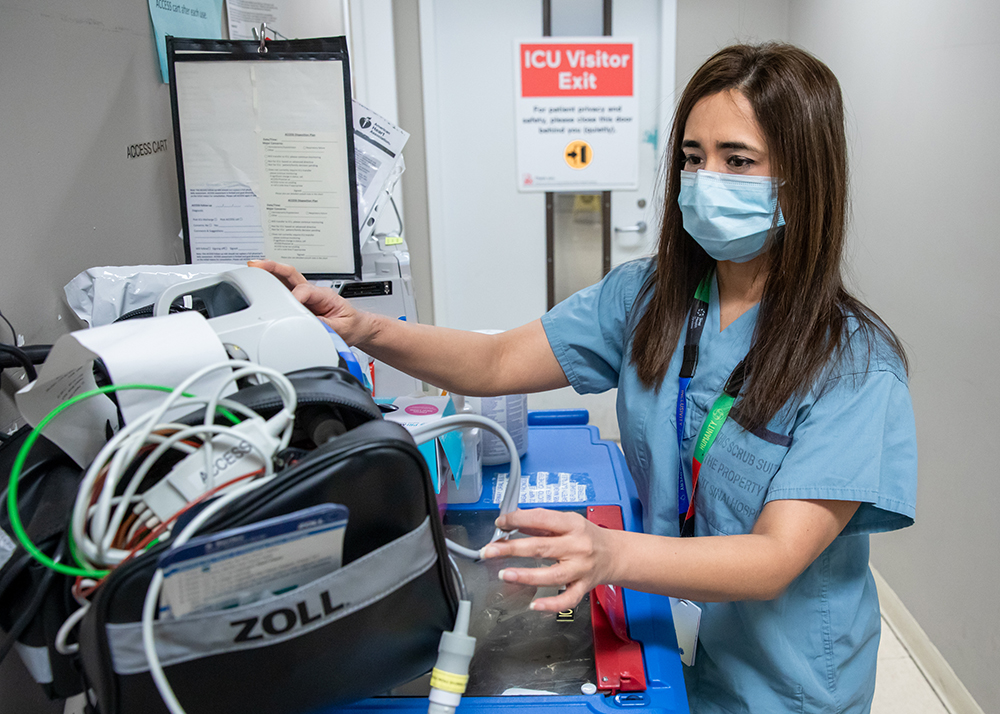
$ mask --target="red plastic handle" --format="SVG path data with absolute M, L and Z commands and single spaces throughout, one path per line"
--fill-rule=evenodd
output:
M 641 644 L 629 638 L 622 592 L 616 585 L 598 585 L 592 592 L 591 603 L 591 614 L 594 637 L 595 659 L 599 689 L 603 690 L 632 692 L 646 690 L 646 683 Z M 622 531 L 623 525 L 620 506 L 587 506 L 587 519 L 599 526 Z

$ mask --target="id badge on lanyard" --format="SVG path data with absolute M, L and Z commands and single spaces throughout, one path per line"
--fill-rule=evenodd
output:
M 700 283 L 695 293 L 689 313 L 687 334 L 685 342 L 682 365 L 679 375 L 679 386 L 676 410 L 676 418 L 679 462 L 678 479 L 678 520 L 681 537 L 694 536 L 695 494 L 701 465 L 726 420 L 745 379 L 746 374 L 745 359 L 740 362 L 729 376 L 722 394 L 716 399 L 700 429 L 696 443 L 692 465 L 692 476 L 691 493 L 687 492 L 683 469 L 683 438 L 686 413 L 686 392 L 697 368 L 699 344 L 707 316 L 710 296 L 711 271 Z

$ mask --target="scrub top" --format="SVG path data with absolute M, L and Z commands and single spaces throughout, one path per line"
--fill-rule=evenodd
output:
M 691 711 L 699 714 L 759 712 L 870 712 L 881 623 L 877 595 L 869 564 L 869 534 L 912 525 L 915 514 L 916 486 L 915 426 L 905 373 L 897 357 L 885 343 L 876 343 L 870 355 L 865 340 L 855 336 L 805 397 L 786 405 L 766 428 L 749 433 L 730 416 L 702 464 L 696 495 L 695 536 L 749 533 L 766 502 L 783 499 L 823 499 L 857 501 L 862 504 L 844 530 L 822 554 L 775 600 L 704 603 L 695 667 L 684 667 Z M 646 258 L 621 265 L 600 282 L 561 302 L 541 319 L 547 338 L 572 387 L 579 393 L 595 393 L 618 387 L 617 408 L 623 452 L 642 501 L 645 532 L 678 537 L 678 446 L 675 414 L 684 332 L 658 393 L 642 385 L 630 361 L 631 333 L 643 307 L 636 300 L 654 265 Z M 757 317 L 756 305 L 721 332 L 718 287 L 713 276 L 708 314 L 700 343 L 698 369 L 688 388 L 682 459 L 688 494 L 694 445 L 700 427 L 734 367 L 749 351 Z

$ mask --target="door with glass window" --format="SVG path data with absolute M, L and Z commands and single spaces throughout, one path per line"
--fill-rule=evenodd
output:
M 653 252 L 657 235 L 659 160 L 674 104 L 676 0 L 506 0 L 502 3 L 464 0 L 420 0 L 419 10 L 433 294 L 436 324 L 462 329 L 509 329 L 538 318 L 551 304 L 598 280 L 614 265 Z M 607 36 L 636 42 L 638 117 L 638 189 L 581 193 L 528 193 L 519 191 L 516 155 L 514 42 L 546 36 Z M 612 394 L 590 406 L 594 423 L 607 416 L 609 434 L 615 435 Z

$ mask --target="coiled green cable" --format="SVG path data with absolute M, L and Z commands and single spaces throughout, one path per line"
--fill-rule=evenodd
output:
M 127 384 L 125 385 L 109 385 L 85 392 L 75 396 L 58 406 L 45 416 L 31 432 L 21 447 L 11 469 L 7 497 L 8 515 L 13 532 L 24 549 L 40 564 L 62 574 L 97 579 L 105 577 L 110 571 L 89 569 L 82 562 L 72 535 L 72 527 L 68 528 L 70 553 L 80 567 L 76 567 L 56 562 L 39 549 L 29 538 L 21 520 L 17 505 L 17 492 L 19 479 L 30 450 L 47 425 L 57 416 L 70 407 L 84 400 L 97 395 L 126 390 L 145 390 L 167 392 L 174 392 L 173 388 L 159 385 Z M 239 423 L 239 419 L 228 410 L 220 408 L 220 412 L 234 423 Z M 184 392 L 185 398 L 195 396 Z

